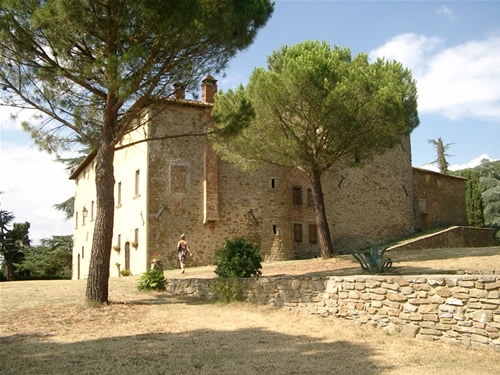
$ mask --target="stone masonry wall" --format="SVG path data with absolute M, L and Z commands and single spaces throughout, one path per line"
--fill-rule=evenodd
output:
M 465 179 L 461 177 L 451 176 L 435 172 L 417 168 L 413 168 L 414 173 L 416 208 L 416 223 L 418 227 L 423 229 L 442 226 L 457 225 L 467 225 L 467 219 L 465 197 Z
M 458 227 L 453 227 L 446 230 L 424 236 L 408 242 L 388 248 L 389 251 L 404 250 L 432 249 L 453 248 L 476 247 L 484 247 L 495 246 L 494 229 L 490 228 Z
M 403 336 L 444 343 L 471 346 L 484 349 L 490 348 L 500 352 L 500 270 L 491 271 L 489 275 L 404 276 L 308 277 L 303 276 L 289 277 L 265 277 L 257 279 L 239 279 L 248 302 L 290 309 L 299 309 L 311 314 L 316 314 L 326 317 L 331 316 L 355 321 L 360 324 L 381 328 L 390 332 L 400 332 Z M 178 280 L 168 279 L 167 284 L 167 293 L 177 295 L 188 295 L 210 297 L 214 294 L 211 289 L 214 279 L 188 279 Z

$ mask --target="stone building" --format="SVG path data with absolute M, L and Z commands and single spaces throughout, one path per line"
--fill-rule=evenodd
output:
M 149 269 L 152 255 L 158 254 L 166 267 L 177 266 L 177 252 L 175 247 L 180 235 L 185 232 L 194 254 L 189 265 L 205 265 L 213 263 L 215 250 L 227 239 L 241 236 L 259 245 L 265 260 L 304 258 L 320 255 L 310 184 L 304 174 L 297 170 L 265 165 L 255 173 L 243 172 L 217 157 L 204 133 L 213 125 L 210 115 L 216 89 L 216 80 L 209 76 L 202 83 L 202 101 L 186 100 L 181 89 L 177 90 L 175 98 L 159 101 L 143 114 L 143 126 L 123 139 L 122 145 L 147 137 L 161 139 L 138 144 L 116 151 L 114 162 L 115 172 L 115 217 L 111 263 L 111 276 L 118 276 L 119 270 L 127 269 L 136 275 Z M 323 176 L 323 186 L 328 219 L 335 250 L 340 251 L 364 247 L 374 241 L 384 241 L 404 236 L 413 232 L 420 226 L 416 207 L 421 201 L 414 190 L 425 185 L 415 182 L 414 171 L 411 166 L 410 138 L 406 137 L 395 147 L 362 167 L 349 169 L 333 169 Z M 73 278 L 85 278 L 88 273 L 95 209 L 94 155 L 90 154 L 71 176 L 76 185 Z M 465 200 L 464 189 L 451 192 L 457 200 Z M 430 204 L 430 197 L 425 194 L 421 196 Z M 186 137 L 175 137 L 187 133 Z
M 413 168 L 414 174 L 416 200 L 417 227 L 423 229 L 437 227 L 442 227 L 452 225 L 467 225 L 466 206 L 465 198 L 460 198 L 465 195 L 465 187 L 464 183 L 467 179 L 463 177 L 456 176 L 452 176 L 418 168 Z

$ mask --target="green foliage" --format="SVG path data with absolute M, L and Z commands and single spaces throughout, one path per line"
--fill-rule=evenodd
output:
M 5 274 L 5 278 L 10 281 L 23 276 L 22 272 L 18 270 L 18 264 L 23 261 L 26 251 L 30 248 L 29 231 L 30 225 L 28 222 L 22 223 L 13 223 L 10 229 L 10 224 L 14 218 L 14 216 L 10 211 L 0 210 L 0 254 L 3 258 L 2 271 Z
M 492 162 L 484 161 L 476 168 L 480 175 L 481 192 L 484 203 L 484 215 L 485 225 L 495 227 L 500 227 L 500 161 Z
M 487 160 L 483 160 L 480 165 L 474 168 L 453 172 L 456 174 L 470 179 L 466 183 L 466 192 L 467 212 L 469 220 L 469 224 L 477 226 L 486 226 L 496 228 L 500 228 L 500 161 L 491 162 Z M 497 241 L 500 239 L 497 231 Z
M 140 290 L 156 290 L 160 291 L 165 290 L 165 284 L 166 280 L 162 271 L 161 270 L 153 269 L 142 274 L 138 280 L 137 287 Z
M 74 214 L 74 206 L 75 202 L 74 195 L 63 202 L 56 204 L 53 205 L 54 208 L 59 211 L 63 212 L 65 215 L 66 220 L 69 220 L 73 218 Z
M 212 291 L 216 293 L 217 297 L 223 300 L 223 302 L 228 303 L 235 301 L 242 301 L 243 299 L 242 291 L 239 280 L 235 278 L 225 279 L 227 278 L 216 278 L 214 283 L 211 287 Z
M 226 240 L 222 248 L 215 251 L 216 264 L 215 272 L 219 278 L 240 278 L 245 277 L 260 276 L 262 267 L 261 263 L 262 259 L 260 255 L 260 250 L 258 246 L 253 244 L 242 238 L 236 238 L 233 240 Z
M 418 124 L 416 101 L 416 86 L 410 72 L 397 63 L 380 60 L 370 64 L 365 53 L 352 58 L 350 50 L 337 47 L 331 48 L 327 42 L 306 42 L 290 47 L 283 47 L 268 57 L 268 69 L 260 68 L 255 69 L 246 88 L 241 86 L 235 91 L 219 92 L 212 114 L 220 132 L 215 140 L 217 150 L 228 160 L 241 163 L 254 160 L 324 172 L 335 162 L 342 160 L 347 164 L 353 164 L 355 159 L 367 160 L 373 153 L 382 152 L 400 142 L 401 136 L 409 134 Z
M 479 227 L 484 226 L 484 219 L 483 210 L 484 204 L 481 192 L 481 186 L 479 177 L 479 173 L 473 169 L 465 169 L 467 170 L 453 172 L 453 174 L 461 176 L 467 178 L 467 181 L 465 183 L 466 205 L 468 224 L 472 226 Z
M 11 0 L 2 2 L 0 18 L 0 83 L 4 91 L 3 101 L 10 105 L 36 108 L 59 124 L 24 123 L 24 126 L 41 148 L 51 152 L 67 146 L 69 142 L 97 148 L 102 129 L 111 124 L 116 140 L 132 128 L 139 112 L 151 103 L 151 98 L 168 97 L 173 93 L 173 83 L 182 82 L 189 90 L 198 88 L 200 78 L 207 74 L 221 71 L 235 54 L 251 44 L 259 29 L 263 27 L 273 12 L 273 4 L 267 0 L 165 0 L 160 2 L 147 0 L 100 2 L 80 0 L 56 0 L 38 1 Z M 107 124 L 105 111 L 113 111 L 113 121 Z M 63 130 L 71 129 L 73 136 Z
M 256 168 L 261 162 L 304 170 L 311 182 L 317 218 L 322 257 L 331 257 L 333 250 L 324 205 L 321 184 L 321 175 L 335 165 L 348 166 L 357 166 L 374 155 L 396 145 L 418 125 L 416 84 L 409 71 L 397 62 L 388 62 L 380 59 L 370 64 L 365 53 L 352 58 L 349 48 L 331 47 L 327 42 L 308 41 L 290 47 L 286 46 L 272 53 L 267 60 L 267 69 L 259 68 L 255 69 L 246 87 L 241 86 L 235 91 L 219 92 L 211 115 L 219 131 L 213 137 L 214 149 L 226 160 L 244 169 Z
M 127 277 L 125 276 L 130 276 L 132 274 L 130 270 L 128 270 L 124 269 L 126 270 L 121 270 L 120 273 L 121 275 Z
M 40 119 L 23 124 L 39 147 L 50 152 L 66 148 L 72 144 L 93 148 L 95 155 L 97 177 L 96 226 L 88 278 L 87 298 L 105 302 L 108 297 L 109 253 L 111 246 L 114 209 L 113 204 L 113 154 L 124 135 L 141 125 L 139 119 L 144 111 L 155 108 L 156 100 L 173 96 L 175 82 L 180 82 L 190 91 L 198 88 L 201 78 L 208 73 L 216 74 L 227 66 L 229 59 L 252 43 L 257 33 L 266 23 L 273 11 L 273 4 L 268 0 L 169 0 L 157 1 L 143 0 L 127 1 L 49 0 L 41 1 L 9 0 L 1 2 L 0 11 L 0 104 L 20 108 L 31 108 L 42 114 Z
M 32 247 L 26 250 L 24 259 L 18 266 L 18 270 L 24 273 L 24 278 L 31 279 L 71 279 L 72 255 L 72 247 L 73 243 L 72 236 L 54 236 L 50 239 L 42 239 L 40 245 Z
M 370 273 L 383 273 L 389 270 L 392 266 L 392 261 L 389 259 L 384 262 L 383 256 L 386 250 L 385 246 L 379 250 L 378 243 L 373 244 L 369 251 L 363 251 L 355 250 L 352 254 L 355 259 L 359 262 L 362 269 L 367 271 Z

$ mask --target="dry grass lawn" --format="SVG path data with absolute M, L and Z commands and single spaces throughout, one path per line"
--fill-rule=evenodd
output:
M 485 247 L 480 248 L 436 249 L 414 250 L 397 250 L 386 252 L 383 258 L 392 258 L 394 267 L 392 273 L 408 275 L 415 274 L 431 274 L 448 273 L 462 270 L 497 270 L 500 275 L 500 247 Z M 340 276 L 357 275 L 361 273 L 360 266 L 351 255 L 338 255 L 333 258 L 325 260 L 319 259 L 266 262 L 262 263 L 263 276 L 286 275 L 333 275 Z M 190 268 L 182 275 L 179 269 L 166 271 L 166 276 L 173 278 L 214 278 L 213 266 Z
M 359 326 L 351 322 L 302 315 L 298 313 L 241 303 L 223 305 L 190 298 L 174 298 L 161 293 L 143 293 L 136 290 L 136 277 L 110 279 L 110 297 L 112 304 L 98 308 L 89 307 L 83 304 L 86 281 L 33 281 L 0 283 L 0 373 L 4 375 L 45 374 L 340 374 L 344 375 L 357 374 L 500 374 L 500 353 L 479 351 L 388 335 L 382 331 Z M 398 254 L 400 271 L 422 269 L 434 270 L 469 269 L 480 263 L 484 269 L 500 269 L 500 248 L 473 250 L 474 258 L 455 251 L 454 259 L 436 254 L 427 260 L 415 260 L 416 254 Z M 264 263 L 264 275 L 280 274 L 323 273 L 341 274 L 355 265 L 346 256 L 323 263 L 319 260 L 283 262 Z M 182 277 L 206 276 L 212 274 L 208 267 L 197 269 L 192 268 Z M 168 277 L 181 276 L 178 270 L 167 271 Z

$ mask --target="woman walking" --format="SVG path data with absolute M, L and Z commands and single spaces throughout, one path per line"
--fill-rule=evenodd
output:
M 188 243 L 185 239 L 185 234 L 180 235 L 180 240 L 177 245 L 178 254 L 181 267 L 183 274 L 185 271 L 185 266 L 186 256 L 188 252 L 189 256 L 193 256 Z

